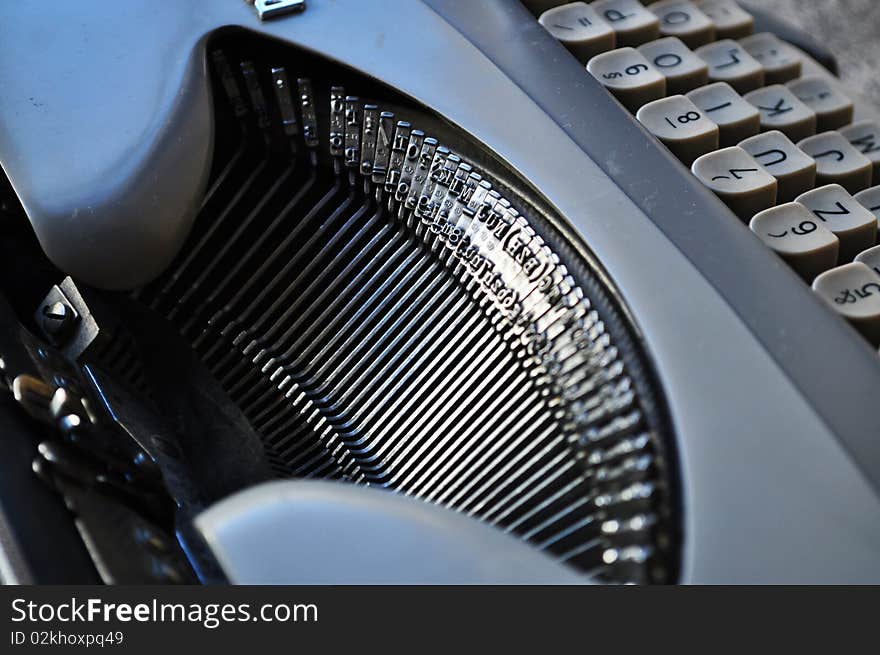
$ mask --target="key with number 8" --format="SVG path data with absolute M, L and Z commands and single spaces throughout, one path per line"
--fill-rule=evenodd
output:
M 697 157 L 718 148 L 719 134 L 718 126 L 708 118 L 685 96 L 675 95 L 648 103 L 640 108 L 636 117 L 651 133 L 659 139 L 686 165 L 690 166 Z

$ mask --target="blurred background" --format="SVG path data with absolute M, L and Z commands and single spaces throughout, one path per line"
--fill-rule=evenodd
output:
M 841 77 L 848 86 L 880 104 L 880 0 L 772 0 L 759 2 L 760 6 L 778 12 L 780 17 L 806 31 L 831 51 L 838 59 Z

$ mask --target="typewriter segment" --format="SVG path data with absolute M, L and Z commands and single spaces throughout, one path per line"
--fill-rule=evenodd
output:
M 704 184 L 718 195 L 764 244 L 782 256 L 829 305 L 861 331 L 875 347 L 880 345 L 880 321 L 873 307 L 880 292 L 880 269 L 852 263 L 875 260 L 870 254 L 876 243 L 880 205 L 880 121 L 863 102 L 856 104 L 840 83 L 805 52 L 770 33 L 754 33 L 754 19 L 733 0 L 663 0 L 651 3 L 634 0 L 598 0 L 591 3 L 527 2 L 543 26 L 585 64 L 587 70 L 611 93 Z
M 174 358 L 153 356 L 163 324 L 187 345 L 231 404 L 225 411 L 242 417 L 252 441 L 222 431 L 195 451 L 183 444 L 162 451 L 183 452 L 196 475 L 180 474 L 186 493 L 170 493 L 186 517 L 234 491 L 273 477 L 315 478 L 383 488 L 457 511 L 521 539 L 577 571 L 611 583 L 674 582 L 679 566 L 679 514 L 672 438 L 650 364 L 618 294 L 590 256 L 560 236 L 559 219 L 537 193 L 466 134 L 388 88 L 323 59 L 269 39 L 234 31 L 214 38 L 206 48 L 214 98 L 215 152 L 208 188 L 189 240 L 166 272 L 145 287 L 123 295 L 83 292 L 83 304 L 67 305 L 80 291 L 70 278 L 45 299 L 35 317 L 43 328 L 78 307 L 75 323 L 106 332 L 111 324 L 138 326 L 87 350 L 89 383 L 114 386 L 119 395 L 101 389 L 118 422 L 129 427 L 118 398 L 144 398 L 142 412 L 185 416 L 189 408 L 164 405 L 176 378 Z M 124 310 L 140 317 L 134 321 L 112 320 Z M 151 368 L 168 365 L 156 386 Z M 42 346 L 66 351 L 65 338 Z M 95 311 L 95 295 L 110 311 Z M 163 534 L 175 523 L 165 515 Z

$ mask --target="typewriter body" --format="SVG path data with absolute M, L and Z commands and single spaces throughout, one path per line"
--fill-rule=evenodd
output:
M 809 39 L 756 7 L 724 2 L 519 2 L 515 0 L 256 0 L 105 3 L 86 0 L 51 8 L 16 2 L 4 7 L 0 43 L 0 248 L 0 342 L 5 450 L 0 478 L 0 574 L 6 582 L 253 582 L 876 583 L 880 574 L 880 323 L 874 145 L 873 110 L 835 79 L 833 59 Z

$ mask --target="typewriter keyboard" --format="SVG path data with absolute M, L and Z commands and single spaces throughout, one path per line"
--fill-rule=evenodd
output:
M 553 0 L 524 0 L 544 28 L 557 38 L 620 103 L 733 211 L 765 245 L 784 259 L 830 307 L 857 328 L 875 347 L 880 345 L 880 247 L 877 242 L 880 207 L 880 117 L 805 52 L 770 33 L 754 33 L 754 18 L 733 0 L 662 0 L 650 3 L 637 0 L 599 0 L 564 4 Z

